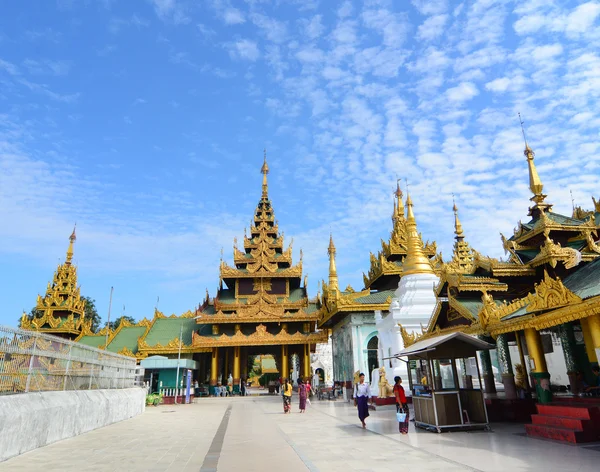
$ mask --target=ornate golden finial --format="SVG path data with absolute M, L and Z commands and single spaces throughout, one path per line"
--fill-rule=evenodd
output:
M 264 149 L 264 160 L 263 164 L 261 168 L 261 173 L 263 174 L 262 193 L 262 197 L 266 199 L 267 197 L 268 199 L 268 190 L 267 175 L 269 172 L 269 168 L 267 163 L 266 154 L 266 149 Z
M 335 261 L 336 249 L 333 240 L 331 232 L 330 234 L 330 240 L 328 248 L 329 262 L 329 288 L 337 290 L 339 289 L 338 285 L 338 281 L 336 265 Z
M 417 226 L 413 211 L 413 203 L 409 193 L 407 191 L 407 199 L 406 203 L 407 209 L 407 255 L 403 264 L 403 275 L 415 274 L 420 273 L 434 274 L 430 261 L 424 253 L 422 240 L 417 231 Z
M 534 161 L 535 154 L 528 145 L 525 134 L 524 127 L 524 122 L 522 121 L 520 113 L 518 113 L 525 143 L 525 147 L 524 154 L 528 161 L 529 175 L 529 183 L 530 189 L 534 196 L 530 200 L 534 202 L 536 207 L 542 205 L 546 196 L 542 193 L 543 189 L 543 185 L 536 169 Z
M 73 249 L 74 243 L 76 240 L 76 223 L 73 230 L 73 231 L 69 238 L 70 243 L 69 244 L 66 256 L 66 259 L 65 264 L 70 265 L 72 261 L 73 255 Z
M 455 230 L 456 240 L 460 240 L 464 239 L 464 235 L 462 225 L 459 219 L 458 214 L 458 209 L 456 204 L 454 200 L 454 194 L 453 197 L 453 210 L 455 217 Z
M 395 217 L 398 218 L 404 218 L 404 215 L 405 211 L 402 199 L 403 195 L 399 185 L 400 179 L 397 179 L 397 187 L 395 192 L 394 193 L 396 197 L 395 208 Z

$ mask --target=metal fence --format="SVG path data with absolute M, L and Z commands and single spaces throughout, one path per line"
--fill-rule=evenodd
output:
M 70 390 L 108 389 L 133 387 L 136 383 L 136 359 L 76 343 L 59 337 L 37 332 L 0 326 L 0 395 L 45 391 Z

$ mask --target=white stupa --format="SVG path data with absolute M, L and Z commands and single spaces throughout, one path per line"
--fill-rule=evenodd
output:
M 424 253 L 422 240 L 417 230 L 417 226 L 413 211 L 413 205 L 410 195 L 407 195 L 406 205 L 407 209 L 407 255 L 403 263 L 403 270 L 398 287 L 390 304 L 389 313 L 376 312 L 376 324 L 378 331 L 381 358 L 387 358 L 401 351 L 404 347 L 400 324 L 408 334 L 415 333 L 421 333 L 421 327 L 428 324 L 436 305 L 436 297 L 433 289 L 439 281 L 432 267 L 430 260 Z M 406 362 L 396 359 L 380 360 L 380 365 L 386 366 L 386 377 L 393 386 L 395 376 L 401 376 L 404 384 L 408 386 L 408 371 Z M 375 377 L 372 382 L 375 386 Z

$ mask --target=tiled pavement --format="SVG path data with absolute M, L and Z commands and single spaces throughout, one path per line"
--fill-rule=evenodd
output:
M 446 433 L 442 435 L 414 430 L 412 423 L 407 437 L 398 434 L 394 408 L 386 407 L 374 412 L 367 421 L 368 430 L 359 428 L 355 409 L 348 403 L 314 401 L 305 414 L 283 415 L 280 397 L 204 398 L 194 405 L 149 407 L 141 416 L 33 451 L 0 464 L 0 471 L 201 471 L 226 471 L 359 471 L 389 471 L 408 470 L 431 471 L 562 471 L 597 471 L 600 463 L 600 447 L 592 445 L 587 447 L 564 445 L 527 438 L 522 435 L 522 426 L 494 425 L 495 432 Z

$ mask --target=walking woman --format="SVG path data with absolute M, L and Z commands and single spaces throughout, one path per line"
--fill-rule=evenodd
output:
M 399 423 L 399 431 L 403 434 L 408 434 L 409 415 L 409 411 L 408 404 L 406 398 L 404 389 L 402 385 L 402 381 L 401 377 L 397 376 L 394 378 L 395 384 L 393 389 L 396 399 L 397 413 L 403 413 L 406 415 L 404 421 Z
M 283 403 L 284 413 L 290 413 L 291 411 L 292 386 L 290 382 L 289 384 L 288 378 L 284 379 L 284 385 L 282 386 L 283 392 L 282 391 L 283 397 Z
M 298 387 L 299 405 L 300 413 L 304 413 L 306 408 L 307 398 L 307 391 L 309 387 L 307 387 L 307 385 L 303 383 L 301 379 L 299 379 Z
M 355 384 L 354 391 L 354 403 L 358 410 L 358 416 L 362 424 L 362 429 L 366 428 L 365 420 L 369 415 L 368 400 L 370 400 L 371 396 L 369 385 L 365 380 L 365 374 L 360 372 L 359 379 L 359 383 Z

